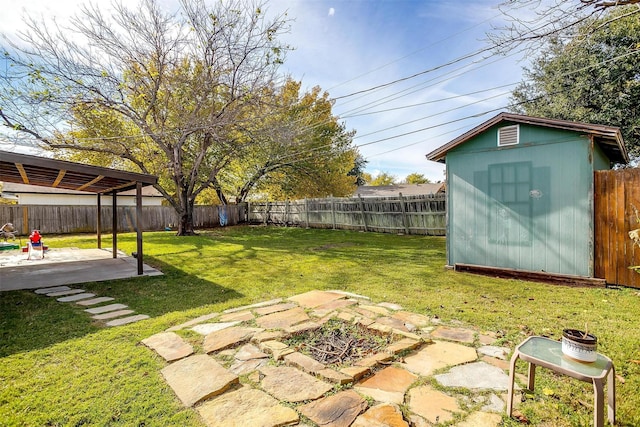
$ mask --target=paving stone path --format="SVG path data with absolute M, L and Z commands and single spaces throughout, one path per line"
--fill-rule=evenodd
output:
M 352 426 L 395 427 L 449 425 L 483 427 L 497 427 L 501 422 L 504 411 L 508 378 L 507 358 L 512 349 L 495 346 L 496 334 L 455 326 L 440 325 L 438 320 L 406 311 L 400 305 L 388 303 L 373 304 L 367 297 L 338 291 L 312 291 L 286 299 L 277 299 L 202 316 L 149 337 L 141 342 L 168 362 L 160 373 L 183 405 L 196 409 L 207 426 L 283 426 L 288 425 L 334 427 Z M 327 366 L 285 344 L 286 338 L 302 331 L 313 331 L 332 318 L 357 323 L 379 334 L 392 335 L 395 340 L 382 351 L 345 366 Z M 194 340 L 193 330 L 203 337 Z
M 111 303 L 115 299 L 111 297 L 97 297 L 95 294 L 86 292 L 81 289 L 74 289 L 67 286 L 55 286 L 57 287 L 40 288 L 33 291 L 37 294 L 53 297 L 59 302 L 73 302 L 81 306 L 88 307 L 84 311 L 92 315 L 93 320 L 105 321 L 105 326 L 120 326 L 150 318 L 148 315 L 136 314 L 134 310 L 129 309 L 127 305 L 116 303 Z M 108 302 L 111 304 L 100 305 Z

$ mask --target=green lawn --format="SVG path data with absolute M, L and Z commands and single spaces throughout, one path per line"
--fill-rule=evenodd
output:
M 340 289 L 369 296 L 376 302 L 395 302 L 412 311 L 498 333 L 504 345 L 515 346 L 531 333 L 558 338 L 565 327 L 584 329 L 585 322 L 599 340 L 599 350 L 613 359 L 619 376 L 617 386 L 618 426 L 640 426 L 640 291 L 632 289 L 575 288 L 490 278 L 444 270 L 445 244 L 444 238 L 289 228 L 233 227 L 202 232 L 198 237 L 176 237 L 170 232 L 145 233 L 145 261 L 163 270 L 165 276 L 85 284 L 82 289 L 112 297 L 153 319 L 122 327 L 107 329 L 92 321 L 82 308 L 24 291 L 0 292 L 0 425 L 51 426 L 109 425 L 132 426 L 201 426 L 197 412 L 183 408 L 159 375 L 164 362 L 138 342 L 154 333 L 203 314 L 278 297 L 285 297 L 315 289 Z M 521 410 L 534 426 L 579 426 L 592 424 L 592 386 L 539 369 L 535 393 L 522 403 Z M 47 237 L 49 247 L 95 247 L 95 236 Z M 119 235 L 119 248 L 129 253 L 135 249 L 135 234 Z M 505 418 L 505 426 L 521 425 Z M 524 363 L 518 369 L 524 373 Z

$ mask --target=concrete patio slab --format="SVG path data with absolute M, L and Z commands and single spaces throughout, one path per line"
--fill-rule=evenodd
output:
M 22 254 L 0 254 L 0 291 L 46 288 L 51 292 L 55 292 L 52 288 L 58 288 L 62 286 L 101 281 L 139 277 L 137 273 L 137 260 L 120 252 L 119 257 L 114 259 L 111 251 L 99 249 L 82 249 L 64 248 L 66 249 L 49 250 L 45 259 L 33 260 L 26 260 L 26 256 Z M 150 276 L 163 275 L 161 272 L 145 264 L 143 270 L 143 276 Z

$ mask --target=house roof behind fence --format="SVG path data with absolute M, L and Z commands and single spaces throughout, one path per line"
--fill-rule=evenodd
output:
M 362 197 L 388 197 L 397 196 L 401 192 L 404 196 L 427 195 L 433 195 L 444 192 L 445 187 L 445 183 L 426 183 L 424 184 L 398 184 L 383 186 L 361 186 L 356 189 L 355 194 Z

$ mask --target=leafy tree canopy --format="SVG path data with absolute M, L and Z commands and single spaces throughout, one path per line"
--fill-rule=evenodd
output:
M 594 21 L 589 20 L 580 25 L 575 36 L 566 41 L 556 38 L 548 42 L 530 67 L 525 68 L 525 79 L 512 93 L 512 110 L 529 115 L 615 126 L 620 127 L 630 155 L 637 158 L 640 154 L 640 66 L 640 14 L 630 13 L 629 8 L 612 9 L 603 17 Z M 631 5 L 632 9 L 640 9 Z
M 423 174 L 415 173 L 411 173 L 405 178 L 404 183 L 409 184 L 420 184 L 431 183 L 430 179 L 425 177 Z
M 94 5 L 84 6 L 65 29 L 50 21 L 28 20 L 19 39 L 8 39 L 2 48 L 8 72 L 0 76 L 0 124 L 32 137 L 48 149 L 57 150 L 57 155 L 89 163 L 144 172 L 160 176 L 157 188 L 180 216 L 178 234 L 193 233 L 193 209 L 196 199 L 243 201 L 252 190 L 286 194 L 314 194 L 346 191 L 356 178 L 347 176 L 359 157 L 351 146 L 351 134 L 331 114 L 332 102 L 318 88 L 300 95 L 300 83 L 289 81 L 279 88 L 277 70 L 290 47 L 278 40 L 289 29 L 287 14 L 267 16 L 261 0 L 232 0 L 207 3 L 203 0 L 180 0 L 180 12 L 171 15 L 161 9 L 159 0 L 142 0 L 134 7 L 114 2 L 112 14 L 106 14 Z
M 397 183 L 397 177 L 389 173 L 385 172 L 381 172 L 375 176 L 370 178 L 367 182 L 367 185 L 374 186 L 383 186 L 392 185 Z

